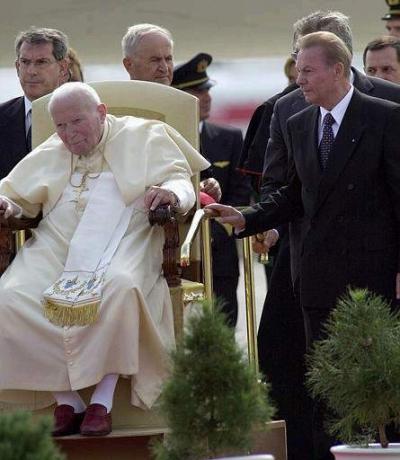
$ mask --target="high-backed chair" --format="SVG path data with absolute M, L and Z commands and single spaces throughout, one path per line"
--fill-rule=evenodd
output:
M 107 105 L 109 113 L 119 116 L 131 115 L 151 119 L 161 120 L 172 126 L 196 148 L 198 148 L 198 103 L 196 98 L 186 93 L 167 86 L 148 82 L 136 81 L 123 81 L 119 82 L 95 82 L 90 84 L 97 92 L 103 102 Z M 156 410 L 143 411 L 134 407 L 130 404 L 130 380 L 120 378 L 115 396 L 113 414 L 113 425 L 114 431 L 123 428 L 135 429 L 144 432 L 164 431 L 165 427 Z M 177 337 L 181 333 L 183 325 L 183 311 L 185 304 L 189 301 L 201 298 L 203 294 L 203 284 L 193 281 L 197 276 L 195 272 L 191 272 L 192 280 L 181 282 L 174 274 L 168 279 L 174 310 L 175 329 Z M 50 96 L 45 96 L 33 102 L 32 113 L 32 144 L 34 148 L 54 133 L 54 126 L 47 109 L 47 104 Z M 176 265 L 176 257 L 173 246 L 176 241 L 175 229 L 176 225 L 172 218 L 172 223 L 167 219 L 166 231 L 167 235 L 164 255 L 172 256 L 172 261 L 166 263 L 165 270 L 172 265 Z M 35 400 L 26 400 L 27 405 L 38 409 L 36 414 L 51 413 L 48 408 L 42 409 L 46 404 L 46 396 L 39 392 Z M 193 245 L 192 254 L 193 260 L 191 265 L 197 269 L 200 265 L 200 256 L 199 241 Z M 198 186 L 198 178 L 194 177 L 193 182 Z M 184 225 L 180 225 L 184 230 L 180 233 L 185 233 Z M 3 242 L 5 247 L 11 243 Z M 157 216 L 153 216 L 153 220 L 157 220 Z M 0 233 L 0 247 L 2 245 Z

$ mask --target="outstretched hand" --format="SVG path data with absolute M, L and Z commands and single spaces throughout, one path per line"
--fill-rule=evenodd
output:
M 214 217 L 220 222 L 224 224 L 226 223 L 231 225 L 238 231 L 242 231 L 245 227 L 245 219 L 242 213 L 233 207 L 219 204 L 210 204 L 204 208 L 205 214 L 210 217 Z

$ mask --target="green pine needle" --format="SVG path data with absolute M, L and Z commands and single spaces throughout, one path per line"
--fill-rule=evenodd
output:
M 251 429 L 258 423 L 266 423 L 272 418 L 273 410 L 268 400 L 266 385 L 258 383 L 257 377 L 248 364 L 247 359 L 235 341 L 234 331 L 225 324 L 224 316 L 219 310 L 219 305 L 205 302 L 200 313 L 194 315 L 190 318 L 183 338 L 172 355 L 173 369 L 171 377 L 164 387 L 161 399 L 161 409 L 165 416 L 171 432 L 166 443 L 156 445 L 155 450 L 156 460 L 194 460 L 208 458 L 229 452 L 243 453 L 249 449 Z
M 51 436 L 52 422 L 51 418 L 44 417 L 34 422 L 30 413 L 20 411 L 12 413 L 4 413 L 0 414 L 0 460 L 63 460 L 65 457 L 60 453 Z
M 308 385 L 314 397 L 322 399 L 333 414 L 329 430 L 342 441 L 348 443 L 354 443 L 361 439 L 370 440 L 379 435 L 382 446 L 388 446 L 383 427 L 391 423 L 399 424 L 400 418 L 400 319 L 398 314 L 392 313 L 389 306 L 382 298 L 363 289 L 349 290 L 347 295 L 338 301 L 337 307 L 332 313 L 326 325 L 327 338 L 316 343 L 308 359 Z

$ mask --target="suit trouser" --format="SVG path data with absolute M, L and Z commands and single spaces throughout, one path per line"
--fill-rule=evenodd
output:
M 258 350 L 260 370 L 270 385 L 271 397 L 277 408 L 276 418 L 286 420 L 288 460 L 310 460 L 310 454 L 312 450 L 311 431 L 311 401 L 304 386 L 305 374 L 304 356 L 305 352 L 305 338 L 303 317 L 298 297 L 295 297 L 292 286 L 289 243 L 287 235 L 283 234 L 278 250 L 275 255 L 272 273 L 268 281 L 268 290 L 264 305 L 258 332 Z
M 223 302 L 222 311 L 226 317 L 226 321 L 229 326 L 234 328 L 236 326 L 238 315 L 238 306 L 237 295 L 238 277 L 213 276 L 213 285 L 214 295 L 218 298 Z
M 330 452 L 330 446 L 340 443 L 337 440 L 328 434 L 325 428 L 327 409 L 324 404 L 319 401 L 314 400 L 312 407 L 312 426 L 313 460 L 333 460 L 334 456 Z M 320 309 L 308 310 L 303 308 L 304 326 L 305 327 L 307 350 L 309 350 L 313 342 L 322 338 L 322 330 L 321 325 L 325 323 L 330 313 L 330 309 Z
M 227 324 L 232 327 L 236 326 L 238 315 L 237 289 L 239 276 L 239 265 L 236 244 L 236 238 L 228 234 L 225 228 L 217 222 L 211 221 L 212 248 L 213 268 L 213 287 L 214 295 L 223 301 L 222 311 L 226 314 Z

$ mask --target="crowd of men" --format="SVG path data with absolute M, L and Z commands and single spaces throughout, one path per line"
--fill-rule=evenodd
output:
M 294 23 L 293 56 L 284 66 L 290 85 L 260 106 L 253 115 L 244 142 L 240 130 L 209 123 L 213 82 L 206 73 L 213 56 L 200 52 L 182 65 L 174 66 L 172 34 L 165 28 L 148 23 L 131 26 L 122 39 L 123 64 L 131 79 L 171 86 L 198 97 L 200 112 L 200 156 L 178 134 L 162 123 L 141 121 L 128 117 L 122 121 L 110 116 L 95 91 L 83 83 L 66 83 L 84 79 L 78 59 L 63 31 L 33 27 L 16 36 L 16 69 L 24 95 L 0 104 L 0 210 L 4 217 L 36 217 L 41 211 L 44 216 L 29 245 L 22 250 L 1 280 L 0 324 L 8 326 L 0 330 L 0 389 L 51 391 L 56 402 L 54 436 L 77 433 L 94 436 L 110 433 L 113 395 L 119 375 L 135 376 L 132 404 L 151 408 L 165 374 L 165 354 L 173 339 L 169 304 L 165 302 L 165 286 L 151 266 L 139 268 L 128 254 L 128 246 L 143 254 L 139 241 L 149 227 L 134 209 L 152 209 L 159 203 L 170 204 L 184 214 L 192 205 L 194 196 L 189 179 L 192 173 L 201 172 L 200 197 L 208 212 L 219 216 L 212 224 L 214 294 L 222 299 L 228 326 L 235 327 L 239 313 L 236 294 L 239 275 L 236 237 L 257 234 L 253 241 L 255 252 L 277 251 L 258 333 L 260 369 L 270 382 L 279 415 L 287 421 L 289 460 L 332 459 L 329 448 L 335 441 L 324 432 L 324 408 L 310 400 L 304 386 L 305 350 L 323 335 L 323 324 L 348 284 L 368 287 L 388 299 L 394 307 L 400 297 L 399 248 L 400 200 L 400 163 L 397 159 L 400 92 L 400 0 L 387 0 L 389 11 L 383 18 L 388 34 L 370 41 L 363 52 L 364 75 L 351 66 L 353 50 L 349 18 L 337 11 L 316 11 Z M 32 101 L 51 93 L 50 111 L 57 134 L 31 152 Z M 146 146 L 146 165 L 131 176 L 121 169 L 111 151 L 123 143 L 127 132 Z M 87 232 L 100 222 L 87 216 L 106 204 L 114 234 L 102 234 L 91 245 L 83 241 Z M 153 228 L 147 247 L 158 261 L 162 238 Z M 70 303 L 70 288 L 79 282 L 87 288 L 82 299 Z M 88 408 L 76 390 L 97 385 Z M 235 207 L 249 205 L 251 197 L 250 179 L 260 202 L 239 213 Z M 109 266 L 95 278 L 85 278 L 88 266 Z M 139 341 L 138 317 L 142 315 L 148 337 Z M 102 358 L 85 367 L 84 363 L 96 347 Z M 153 137 L 161 136 L 167 153 L 161 156 Z M 32 356 L 23 341 L 33 343 L 42 352 Z M 92 248 L 94 255 L 85 260 L 81 254 L 83 246 Z M 133 175 L 142 184 L 132 193 Z M 16 314 L 15 305 L 22 306 L 26 316 Z M 132 299 L 136 307 L 127 312 L 125 306 Z M 129 163 L 129 149 L 124 148 L 123 158 Z M 134 222 L 136 227 L 130 240 L 127 235 Z M 67 152 L 71 158 L 70 166 L 62 158 Z M 148 170 L 145 184 L 138 176 Z M 114 253 L 97 249 L 114 246 Z M 234 233 L 227 231 L 226 222 L 234 226 Z M 143 370 L 140 358 L 149 358 Z M 50 150 L 55 161 L 45 160 Z M 32 266 L 41 268 L 32 274 Z M 104 197 L 96 202 L 93 195 Z

